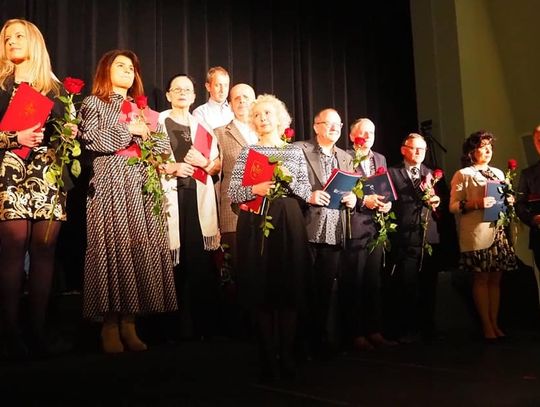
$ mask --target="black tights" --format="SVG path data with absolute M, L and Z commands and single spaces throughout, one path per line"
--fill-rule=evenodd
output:
M 19 325 L 19 312 L 25 256 L 28 250 L 30 257 L 30 266 L 28 282 L 28 298 L 29 324 L 30 332 L 34 335 L 42 335 L 44 330 L 46 313 L 54 269 L 55 246 L 61 223 L 57 221 L 51 222 L 47 240 L 45 238 L 49 221 L 9 220 L 0 222 L 0 316 L 4 334 L 9 337 L 18 335 Z

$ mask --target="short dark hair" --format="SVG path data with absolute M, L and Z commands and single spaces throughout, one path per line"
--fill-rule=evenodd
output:
M 495 139 L 492 133 L 484 130 L 480 130 L 473 133 L 463 142 L 462 149 L 462 155 L 461 159 L 463 168 L 474 164 L 474 151 L 481 147 L 482 143 L 486 140 L 491 144 Z

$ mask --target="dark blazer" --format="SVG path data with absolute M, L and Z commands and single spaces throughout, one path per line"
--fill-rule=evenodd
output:
M 362 204 L 362 200 L 358 200 L 353 216 L 351 216 L 351 239 L 357 239 L 357 244 L 363 245 L 367 245 L 368 242 L 373 239 L 377 232 L 376 226 L 373 220 L 374 211 L 367 208 Z M 375 166 L 376 169 L 382 167 L 386 169 L 387 165 L 386 158 L 381 154 L 373 151 Z M 362 174 L 362 177 L 366 175 L 360 164 L 356 169 L 356 173 Z M 351 157 L 354 157 L 354 150 L 347 150 L 347 152 Z
M 427 236 L 427 242 L 432 243 L 439 243 L 439 235 L 437 227 L 437 222 L 440 217 L 435 216 L 422 201 L 422 197 L 423 193 L 415 188 L 412 181 L 409 176 L 403 162 L 401 164 L 389 168 L 388 172 L 393 182 L 398 199 L 394 203 L 392 209 L 396 215 L 397 231 L 392 234 L 392 246 L 398 245 L 406 247 L 411 246 L 422 247 L 422 242 L 424 230 L 422 224 L 427 214 L 430 218 L 428 223 Z M 420 165 L 420 175 L 422 179 L 433 172 L 429 168 L 422 164 Z
M 322 170 L 320 162 L 320 151 L 317 141 L 313 140 L 295 142 L 303 151 L 307 161 L 308 177 L 313 191 L 323 189 L 326 180 L 323 179 Z M 308 239 L 312 239 L 318 227 L 318 225 L 321 215 L 321 207 L 309 205 L 304 213 L 305 215 Z M 338 163 L 338 168 L 345 171 L 353 171 L 352 157 L 343 150 L 335 146 L 336 155 Z M 343 232 L 342 236 L 346 236 L 346 211 L 345 208 L 341 210 L 341 220 Z
M 530 206 L 526 203 L 531 194 L 540 195 L 540 161 L 535 164 L 522 170 L 517 191 L 518 193 L 516 207 L 516 212 L 520 219 L 530 227 L 529 244 L 529 248 L 535 250 L 540 251 L 540 229 L 536 226 L 532 224 L 532 219 L 535 214 L 530 210 Z

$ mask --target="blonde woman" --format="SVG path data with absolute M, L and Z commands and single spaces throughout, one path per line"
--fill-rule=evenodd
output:
M 244 210 L 240 211 L 237 227 L 237 246 L 243 249 L 238 268 L 239 300 L 253 311 L 259 332 L 261 364 L 261 380 L 273 380 L 281 373 L 282 378 L 294 375 L 294 365 L 292 355 L 292 346 L 295 336 L 298 311 L 305 307 L 306 274 L 309 267 L 308 238 L 301 207 L 314 200 L 308 176 L 306 161 L 302 149 L 283 140 L 282 136 L 292 120 L 283 102 L 272 95 L 260 95 L 250 108 L 250 124 L 260 139 L 255 145 L 243 147 L 234 168 L 228 192 L 233 203 L 241 204 L 259 196 L 264 197 L 275 185 L 273 181 L 265 181 L 252 186 L 243 186 L 242 182 L 250 148 L 268 157 L 279 157 L 292 179 L 287 188 L 287 194 L 272 201 L 268 211 L 273 227 L 268 236 L 264 238 L 261 224 L 263 215 Z M 277 364 L 278 355 L 281 369 L 279 373 Z M 279 337 L 280 343 L 274 343 L 274 337 Z M 278 327 L 278 335 L 274 335 L 274 327 Z
M 65 204 L 67 191 L 59 190 L 58 201 L 54 205 L 54 197 L 57 192 L 56 186 L 49 184 L 44 178 L 49 165 L 55 160 L 55 153 L 49 141 L 54 129 L 51 124 L 44 127 L 37 123 L 26 130 L 14 132 L 0 132 L 0 315 L 3 328 L 4 356 L 11 358 L 27 357 L 29 350 L 36 354 L 48 353 L 53 350 L 45 340 L 45 319 L 54 268 L 54 257 L 57 238 L 61 223 L 66 219 Z M 2 43 L 0 47 L 0 115 L 3 116 L 20 83 L 26 83 L 55 102 L 51 116 L 63 117 L 64 107 L 55 97 L 59 95 L 61 86 L 52 72 L 50 60 L 43 37 L 38 28 L 30 22 L 18 19 L 6 21 L 0 32 Z M 26 251 L 30 257 L 30 266 L 28 279 L 29 331 L 28 341 L 24 342 L 19 331 L 19 303 Z M 73 136 L 77 134 L 77 127 L 72 126 Z M 52 220 L 48 226 L 50 216 Z

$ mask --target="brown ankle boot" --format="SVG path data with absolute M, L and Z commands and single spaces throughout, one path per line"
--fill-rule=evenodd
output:
M 120 353 L 124 351 L 124 347 L 120 338 L 120 334 L 118 320 L 118 316 L 107 315 L 104 320 L 101 332 L 102 346 L 105 353 Z
M 123 315 L 121 321 L 120 330 L 120 334 L 123 341 L 129 350 L 134 351 L 143 351 L 147 350 L 147 345 L 141 341 L 136 332 L 135 323 L 135 319 L 133 315 Z

